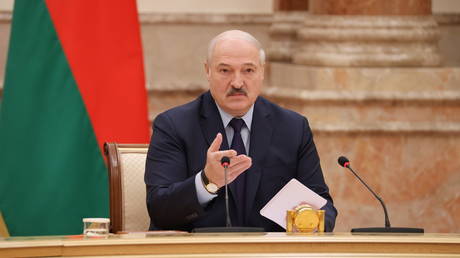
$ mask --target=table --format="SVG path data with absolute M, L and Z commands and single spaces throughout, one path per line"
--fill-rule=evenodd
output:
M 157 257 L 396 257 L 460 257 L 460 234 L 432 234 L 428 233 L 416 235 L 399 234 L 385 235 L 353 235 L 349 233 L 331 233 L 299 234 L 277 233 L 233 233 L 195 234 L 182 232 L 149 233 L 141 232 L 118 235 L 110 235 L 107 239 L 87 238 L 81 235 L 73 236 L 67 236 L 13 237 L 0 240 L 0 257 L 51 256 L 91 256 L 146 255 Z

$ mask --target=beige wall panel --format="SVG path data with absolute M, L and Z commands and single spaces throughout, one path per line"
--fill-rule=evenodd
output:
M 140 12 L 155 12 L 178 13 L 271 13 L 273 9 L 273 0 L 249 0 L 251 1 L 243 0 L 222 1 L 206 0 L 170 0 L 166 1 L 146 0 L 137 0 L 138 6 Z M 0 10 L 11 10 L 14 2 L 13 0 L 0 0 Z
M 8 23 L 4 23 L 0 21 L 0 88 L 1 90 L 4 81 L 4 77 L 5 67 L 8 49 L 8 45 L 10 30 L 10 24 Z M 1 93 L 0 91 L 0 95 L 1 97 Z
M 162 1 L 142 0 L 138 0 L 138 7 L 140 12 L 155 12 L 178 13 L 272 13 L 273 7 L 273 0 L 253 0 L 249 1 L 245 0 L 220 1 L 210 0 L 176 0 Z
M 204 63 L 206 56 L 208 41 L 221 32 L 231 29 L 242 29 L 252 34 L 261 41 L 264 46 L 268 45 L 268 25 L 234 25 L 218 24 L 214 25 L 192 24 L 147 24 L 142 26 L 142 35 L 147 78 L 149 89 L 168 88 L 194 88 L 194 85 L 203 85 L 207 83 L 204 68 Z
M 460 1 L 458 0 L 432 0 L 432 9 L 433 13 L 460 13 Z
M 460 52 L 458 47 L 460 42 L 460 24 L 451 24 L 449 25 L 440 26 L 441 38 L 438 45 L 439 45 L 441 55 L 443 58 L 443 65 L 449 67 L 456 66 L 460 66 Z M 458 17 L 460 18 L 460 14 Z
M 14 0 L 1 0 L 0 3 L 0 11 L 11 11 L 13 7 Z

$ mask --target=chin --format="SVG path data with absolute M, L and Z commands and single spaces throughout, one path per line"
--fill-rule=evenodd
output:
M 249 110 L 250 106 L 246 105 L 236 106 L 230 105 L 228 108 L 228 109 L 230 112 L 228 113 L 234 116 L 242 116 Z

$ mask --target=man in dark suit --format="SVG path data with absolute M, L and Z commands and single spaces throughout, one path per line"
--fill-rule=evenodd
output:
M 210 42 L 205 67 L 210 89 L 192 102 L 169 110 L 157 116 L 153 124 L 153 133 L 147 157 L 145 180 L 147 187 L 147 205 L 151 221 L 150 230 L 161 229 L 190 230 L 200 227 L 212 227 L 225 226 L 224 174 L 220 161 L 223 156 L 230 157 L 230 164 L 227 170 L 228 174 L 230 214 L 233 226 L 261 227 L 268 231 L 284 231 L 284 229 L 272 221 L 260 215 L 259 210 L 293 177 L 326 199 L 327 203 L 322 209 L 326 210 L 326 231 L 333 231 L 337 213 L 323 176 L 318 155 L 307 119 L 299 114 L 282 108 L 260 96 L 264 75 L 265 54 L 259 42 L 251 35 L 242 31 L 233 30 L 221 33 Z

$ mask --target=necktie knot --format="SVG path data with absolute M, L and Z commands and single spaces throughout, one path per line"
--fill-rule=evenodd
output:
M 234 118 L 229 122 L 230 126 L 234 129 L 235 133 L 240 133 L 242 128 L 245 123 L 243 119 L 239 118 Z

